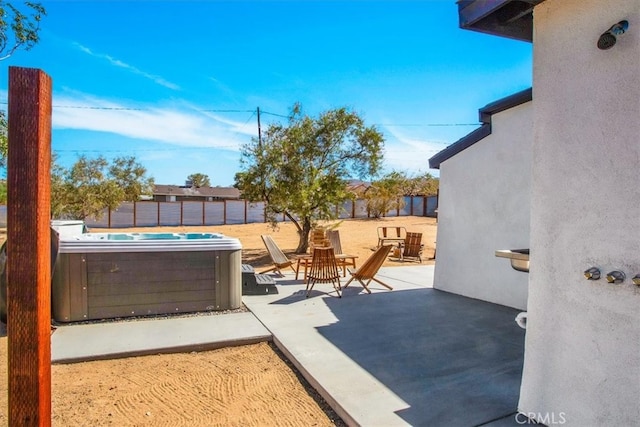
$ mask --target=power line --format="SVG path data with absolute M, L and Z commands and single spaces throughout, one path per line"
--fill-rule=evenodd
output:
M 287 118 L 289 118 L 289 116 L 275 113 L 268 112 L 263 110 L 261 110 L 261 113 L 264 114 L 270 115 L 278 117 Z
M 113 150 L 95 149 L 52 149 L 52 151 L 59 153 L 115 153 L 138 152 L 163 152 L 195 150 L 213 150 L 224 149 L 233 150 L 238 149 L 238 146 L 232 145 L 226 146 L 204 147 L 181 147 L 171 148 L 149 149 L 117 149 Z
M 129 111 L 154 111 L 154 108 L 146 108 L 124 107 L 115 107 L 93 106 L 67 105 L 52 105 L 53 108 L 72 109 L 79 109 L 102 110 Z M 195 109 L 196 111 L 207 112 L 230 113 L 255 113 L 255 110 L 245 110 L 223 109 Z M 4 105 L 8 105 L 8 101 L 0 101 L 0 104 Z
M 440 126 L 444 127 L 453 126 L 480 126 L 482 123 L 434 123 L 412 124 L 396 124 L 384 123 L 374 124 L 374 125 L 378 126 L 382 126 L 413 127 L 422 127 L 433 126 L 435 127 Z
M 451 127 L 474 126 L 479 126 L 481 123 L 374 123 L 375 126 L 396 127 Z M 150 108 L 120 107 L 88 106 L 71 105 L 52 105 L 53 108 L 68 109 L 100 110 L 111 111 L 153 111 L 156 109 Z M 196 109 L 194 111 L 220 113 L 252 113 L 252 115 L 248 121 L 256 114 L 256 110 L 228 109 Z M 289 118 L 289 116 L 262 110 L 261 109 L 259 114 L 264 114 L 284 118 Z M 0 105 L 8 105 L 8 101 L 0 101 Z

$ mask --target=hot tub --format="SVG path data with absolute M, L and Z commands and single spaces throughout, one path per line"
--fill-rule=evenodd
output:
M 61 322 L 172 313 L 233 309 L 241 306 L 242 283 L 241 278 L 241 245 L 238 239 L 214 233 L 87 233 L 74 236 L 60 236 L 58 254 L 52 280 L 52 316 L 55 321 Z

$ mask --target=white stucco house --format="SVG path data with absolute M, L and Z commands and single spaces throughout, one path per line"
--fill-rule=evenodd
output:
M 547 425 L 590 426 L 631 426 L 640 423 L 640 288 L 633 279 L 640 282 L 640 0 L 459 0 L 460 25 L 464 28 L 533 42 L 534 56 L 532 101 L 492 115 L 492 134 L 438 163 L 441 170 L 441 200 L 439 206 L 438 256 L 435 287 L 528 310 L 524 365 L 518 410 Z M 526 297 L 515 292 L 507 297 L 498 295 L 505 289 L 486 278 L 465 277 L 466 285 L 450 279 L 458 263 L 454 251 L 473 251 L 468 246 L 472 227 L 461 225 L 459 203 L 473 194 L 464 188 L 450 186 L 465 181 L 465 170 L 498 180 L 501 176 L 480 163 L 485 156 L 504 155 L 506 160 L 516 160 L 512 152 L 504 151 L 502 133 L 514 125 L 502 123 L 502 117 L 531 127 L 529 183 L 519 175 L 520 185 L 530 185 L 529 201 L 513 187 L 510 194 L 486 191 L 478 195 L 477 207 L 491 215 L 490 201 L 499 200 L 494 215 L 505 220 L 505 226 L 517 228 L 494 237 L 485 227 L 497 227 L 497 221 L 476 220 L 475 249 L 487 251 L 486 262 L 500 246 L 519 247 L 529 242 L 531 272 L 514 277 L 512 283 L 505 279 L 510 272 L 507 260 L 494 259 L 493 266 L 506 286 L 523 288 L 520 278 L 528 281 Z M 520 204 L 529 206 L 529 237 L 523 235 L 526 213 L 514 206 Z M 583 273 L 591 267 L 600 270 L 600 280 L 588 280 Z M 626 33 L 606 31 L 622 21 L 627 21 Z M 616 282 L 610 272 L 619 271 L 625 279 Z M 480 270 L 466 270 L 466 274 L 491 274 Z M 518 159 L 526 176 L 525 155 Z M 509 184 L 495 181 L 496 187 Z M 519 132 L 510 142 L 518 140 Z
M 434 286 L 445 291 L 525 310 L 528 292 L 528 275 L 509 268 L 509 262 L 494 256 L 496 249 L 529 248 L 530 226 L 531 154 L 533 134 L 532 121 L 532 90 L 528 89 L 489 104 L 478 111 L 482 126 L 429 159 L 430 167 L 440 170 L 438 210 L 438 260 L 436 264 Z

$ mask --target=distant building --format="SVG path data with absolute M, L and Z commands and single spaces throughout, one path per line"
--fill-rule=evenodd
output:
M 367 182 L 359 180 L 354 179 L 347 181 L 347 191 L 353 193 L 359 197 L 363 197 L 364 193 L 371 187 L 371 182 Z
M 168 185 L 154 185 L 152 200 L 158 202 L 198 201 L 236 200 L 240 199 L 240 190 L 233 187 L 203 187 Z

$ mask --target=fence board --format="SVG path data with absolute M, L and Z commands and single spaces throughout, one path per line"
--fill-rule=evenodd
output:
M 224 225 L 224 213 L 225 203 L 221 201 L 216 202 L 207 202 L 205 205 L 205 225 Z
M 186 226 L 193 226 L 202 225 L 203 211 L 203 203 L 200 201 L 184 201 L 183 204 L 182 220 L 182 224 Z
M 134 217 L 133 212 L 134 212 L 133 203 L 129 202 L 125 202 L 120 205 L 116 210 L 112 210 L 111 215 L 111 228 L 119 228 L 132 226 Z
M 160 211 L 159 212 L 159 218 L 158 225 L 163 226 L 179 226 L 181 218 L 181 202 L 158 202 Z
M 226 203 L 227 212 L 226 215 L 226 224 L 245 224 L 245 204 L 244 200 L 228 200 Z
M 252 203 L 248 204 L 247 215 L 247 223 L 260 223 L 264 222 L 264 216 L 265 202 L 258 202 L 256 203 Z
M 135 227 L 146 227 L 157 226 L 158 222 L 158 204 L 155 202 L 136 202 L 136 218 Z
M 351 218 L 352 214 L 352 209 L 354 204 L 353 202 L 349 200 L 344 203 L 341 208 L 339 212 L 339 217 L 340 219 L 344 219 Z

